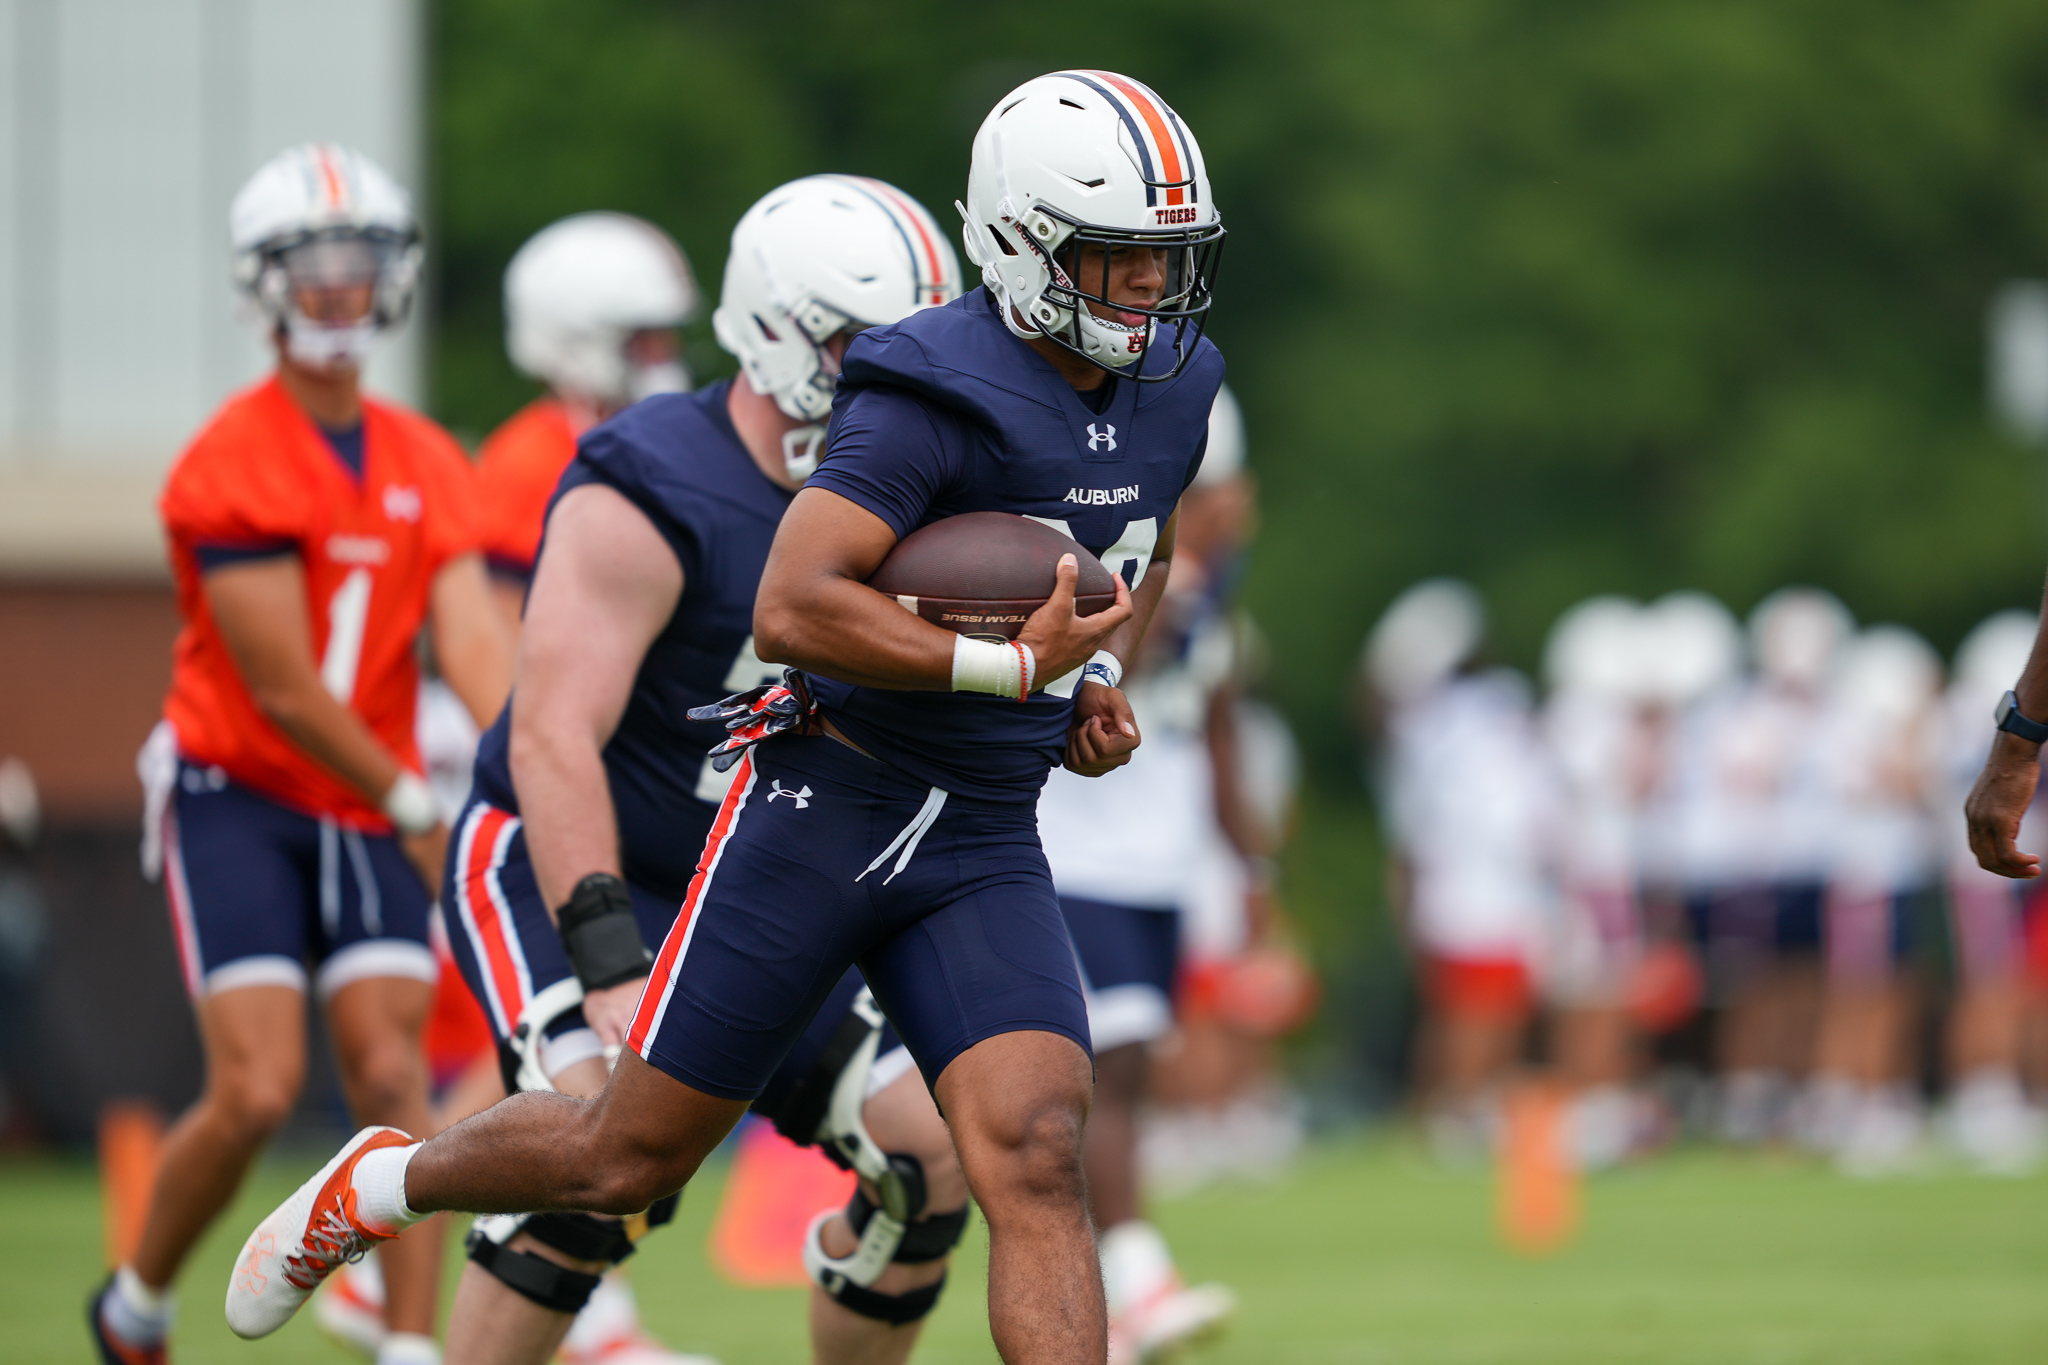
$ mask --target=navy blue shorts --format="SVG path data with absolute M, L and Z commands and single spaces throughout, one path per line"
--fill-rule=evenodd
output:
M 830 738 L 782 737 L 759 746 L 743 759 L 631 1027 L 627 1043 L 652 1064 L 704 1094 L 755 1099 L 851 964 L 857 965 L 930 1085 L 957 1055 L 989 1037 L 1016 1031 L 1053 1031 L 1088 1049 L 1087 1015 L 1073 954 L 1037 835 L 1035 802 L 997 803 L 951 797 Z
M 282 985 L 305 991 L 310 964 L 320 999 L 360 979 L 396 977 L 434 983 L 439 970 L 427 936 L 430 896 L 393 836 L 363 833 L 287 807 L 234 782 L 222 769 L 180 761 L 176 786 L 164 820 L 165 880 L 175 936 L 188 989 L 195 998 L 245 986 Z
M 444 881 L 443 906 L 449 912 L 452 955 L 500 1041 L 508 1038 L 526 1004 L 538 993 L 573 974 L 560 937 L 537 886 L 520 818 L 473 795 L 458 822 Z M 784 1090 L 791 1089 L 825 1049 L 863 984 L 857 971 L 849 970 L 792 1052 L 785 1073 L 775 1078 Z M 542 1066 L 553 1075 L 603 1049 L 577 1008 L 550 1022 L 542 1049 Z M 629 883 L 635 916 L 649 950 L 659 948 L 677 918 L 677 900 Z M 875 1073 L 882 1083 L 903 1073 L 905 1062 L 887 1056 L 898 1043 L 885 1027 Z M 675 837 L 701 846 L 718 808 L 706 805 L 701 827 L 677 829 Z
M 1086 996 L 1093 1045 L 1097 1052 L 1158 1039 L 1172 1029 L 1174 984 L 1179 962 L 1180 916 L 1177 909 L 1131 906 L 1062 895 L 1059 903 L 1075 950 Z

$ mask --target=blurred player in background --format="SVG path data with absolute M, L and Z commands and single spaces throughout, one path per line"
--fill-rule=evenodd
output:
M 1834 669 L 1824 730 L 1833 847 L 1824 907 L 1825 993 L 1803 1140 L 1834 1155 L 1851 1174 L 1879 1174 L 1897 1169 L 1912 1156 L 1920 1137 L 1916 1050 L 1911 1039 L 1916 1000 L 1904 963 L 1911 948 L 1913 899 L 1927 888 L 1935 869 L 1930 815 L 1938 755 L 1937 704 L 1942 677 L 1939 658 L 1923 639 L 1900 626 L 1876 626 L 1850 639 Z
M 1388 761 L 1385 796 L 1394 849 L 1395 904 L 1401 909 L 1422 988 L 1423 1014 L 1418 1067 L 1432 1144 L 1446 1160 L 1476 1160 L 1491 1150 L 1498 1126 L 1499 1090 L 1517 1064 L 1534 1004 L 1534 970 L 1552 907 L 1557 790 L 1540 740 L 1527 684 L 1518 674 L 1479 665 L 1485 614 L 1476 593 L 1462 583 L 1440 579 L 1416 585 L 1396 600 L 1372 631 L 1363 659 L 1365 676 L 1384 718 Z
M 546 384 L 548 391 L 498 427 L 479 450 L 478 489 L 482 542 L 495 600 L 515 640 L 549 501 L 583 431 L 641 398 L 690 388 L 675 330 L 696 313 L 699 294 L 687 259 L 673 240 L 651 223 L 619 213 L 593 212 L 562 219 L 537 233 L 511 258 L 504 282 L 507 351 L 518 369 Z M 440 929 L 435 942 L 446 966 L 427 1031 L 429 1058 L 446 1090 L 436 1116 L 443 1127 L 494 1102 L 506 1093 L 492 1028 L 447 951 L 447 934 Z M 428 778 L 449 824 L 457 823 L 468 801 L 480 731 L 443 682 L 430 676 L 422 685 L 419 735 Z M 632 1292 L 620 1272 L 608 1273 L 563 1343 L 562 1358 L 573 1363 L 634 1361 L 644 1365 L 669 1357 L 642 1330 Z M 366 1260 L 335 1277 L 313 1306 L 316 1318 L 329 1333 L 359 1348 L 373 1345 L 381 1333 L 382 1280 Z M 447 906 L 436 906 L 438 930 Z
M 1631 987 L 1645 957 L 1639 840 L 1643 811 L 1656 778 L 1657 734 L 1643 698 L 1647 649 L 1636 604 L 1610 595 L 1586 600 L 1561 615 L 1551 631 L 1543 660 L 1551 691 L 1542 715 L 1543 731 L 1565 797 L 1558 829 L 1558 902 L 1544 947 L 1544 993 L 1557 1009 L 1554 1050 L 1559 1077 L 1573 1097 L 1566 1122 L 1570 1154 L 1585 1169 L 1612 1165 L 1636 1148 L 1648 1126 L 1639 1101 L 1628 1089 L 1636 1068 L 1635 1033 L 1629 1011 Z
M 2026 935 L 2021 884 L 1984 870 L 1970 852 L 1962 811 L 1969 784 L 1988 758 L 1993 732 L 1983 723 L 2025 668 L 2035 625 L 2027 613 L 2008 609 L 1982 621 L 1958 647 L 1951 683 L 1943 705 L 1939 828 L 1947 882 L 1958 993 L 1948 1027 L 1949 1138 L 1959 1153 L 1982 1169 L 1997 1173 L 2023 1172 L 2039 1162 L 2045 1137 L 2042 1113 L 2028 1099 L 2022 1084 L 2022 1022 L 2026 1006 Z
M 278 354 L 274 376 L 230 400 L 176 462 L 160 500 L 184 622 L 163 724 L 150 742 L 151 800 L 176 937 L 207 1057 L 206 1089 L 168 1136 L 140 1249 L 95 1300 L 89 1317 L 103 1360 L 128 1365 L 165 1358 L 169 1287 L 190 1248 L 233 1194 L 256 1151 L 291 1111 L 305 1070 L 304 1001 L 309 981 L 326 1012 L 345 1098 L 359 1122 L 427 1125 L 427 1085 L 420 1040 L 437 972 L 426 925 L 448 837 L 417 766 L 415 637 L 426 628 L 448 682 L 479 722 L 497 713 L 509 686 L 509 655 L 477 548 L 470 467 L 458 446 L 427 419 L 360 393 L 360 368 L 378 335 L 404 320 L 416 288 L 422 250 L 405 193 L 379 168 L 348 148 L 313 143 L 284 153 L 256 173 L 230 212 L 236 279 Z M 383 1362 L 432 1361 L 438 1240 L 414 1237 L 384 1251 L 393 1289 Z
M 547 391 L 495 430 L 478 452 L 487 560 L 500 606 L 515 633 L 537 555 L 547 503 L 583 432 L 641 398 L 692 387 L 676 330 L 691 320 L 699 306 L 698 288 L 686 257 L 670 236 L 646 221 L 619 213 L 591 212 L 557 221 L 528 240 L 509 262 L 504 283 L 507 349 L 516 368 L 547 385 Z
M 1724 1139 L 1746 1145 L 1785 1136 L 1794 1118 L 1795 1088 L 1809 1072 L 1821 1000 L 1820 955 L 1822 889 L 1832 861 L 1823 718 L 1827 688 L 1840 649 L 1854 625 L 1834 597 L 1813 588 L 1790 587 L 1770 595 L 1752 611 L 1747 626 L 1755 673 L 1733 696 L 1706 708 L 1677 757 L 1695 780 L 1717 788 L 1719 875 L 1694 884 L 1686 905 L 1705 956 L 1709 991 L 1721 1010 L 1717 1039 L 1719 1132 Z
M 520 694 L 485 737 L 446 892 L 464 974 L 489 1014 L 517 1088 L 589 1095 L 601 1088 L 658 947 L 674 922 L 729 781 L 703 755 L 723 734 L 681 713 L 772 676 L 755 655 L 750 631 L 755 586 L 778 520 L 808 471 L 839 359 L 852 333 L 957 295 L 959 268 L 928 214 L 891 186 L 851 176 L 800 179 L 767 195 L 736 228 L 716 327 L 744 374 L 699 393 L 644 402 L 592 431 L 560 481 L 522 635 Z M 870 1184 L 848 1209 L 818 1216 L 805 1257 L 817 1283 L 810 1314 L 819 1362 L 902 1361 L 939 1292 L 949 1251 L 965 1222 L 965 1195 L 944 1127 L 905 1054 L 887 1043 L 855 973 L 847 974 L 755 1106 L 800 1144 L 836 1138 Z M 475 1237 L 449 1328 L 450 1351 L 465 1361 L 510 1362 L 545 1359 L 559 1341 L 571 1362 L 685 1361 L 645 1338 L 624 1284 L 607 1271 L 666 1210 L 628 1224 L 578 1213 L 486 1220 Z M 507 285 L 515 353 L 532 369 L 574 348 L 535 336 L 534 279 L 571 276 L 620 283 L 638 251 L 641 283 L 659 298 L 677 279 L 612 216 L 590 215 L 550 229 L 516 259 Z M 561 469 L 530 435 L 521 462 L 484 467 L 483 478 L 528 485 L 499 489 L 501 508 L 543 507 Z M 616 323 L 610 336 L 619 381 L 635 334 Z M 620 284 L 608 316 L 646 318 Z M 538 539 L 508 524 L 496 537 L 506 546 Z M 565 458 L 577 454 L 565 428 L 557 428 Z M 622 261 L 594 260 L 632 242 Z
M 1226 388 L 1212 410 L 1203 468 L 1181 501 L 1182 535 L 1160 613 L 1124 688 L 1146 742 L 1122 769 L 1095 780 L 1058 768 L 1049 775 L 1038 805 L 1039 831 L 1082 975 L 1097 1077 L 1084 1148 L 1091 1209 L 1098 1229 L 1109 1315 L 1111 1362 L 1150 1359 L 1220 1325 L 1235 1301 L 1221 1285 L 1184 1286 L 1160 1232 L 1141 1216 L 1138 1111 L 1148 1094 L 1150 1049 L 1174 1027 L 1175 983 L 1181 964 L 1181 910 L 1194 880 L 1214 871 L 1211 845 L 1224 828 L 1216 812 L 1237 796 L 1219 777 L 1210 735 L 1215 709 L 1228 707 L 1234 648 L 1225 606 L 1231 557 L 1243 537 L 1249 512 L 1242 420 Z M 1263 845 L 1229 849 L 1236 858 L 1263 857 Z M 1241 901 L 1248 879 L 1241 870 L 1228 879 Z

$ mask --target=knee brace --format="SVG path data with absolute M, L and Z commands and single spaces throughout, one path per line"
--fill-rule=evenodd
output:
M 560 1018 L 581 1005 L 585 993 L 581 985 L 573 976 L 550 985 L 536 994 L 522 1010 L 509 1038 L 500 1041 L 498 1052 L 501 1073 L 508 1095 L 529 1091 L 552 1092 L 555 1087 L 542 1065 L 541 1052 L 547 1028 Z M 607 1049 L 608 1059 L 614 1050 Z
M 579 1260 L 600 1262 L 608 1268 L 632 1256 L 640 1236 L 673 1219 L 680 1195 L 670 1195 L 631 1219 L 621 1220 L 581 1213 L 555 1212 L 527 1215 L 496 1215 L 477 1218 L 467 1238 L 469 1259 L 519 1294 L 547 1309 L 572 1315 L 582 1310 L 603 1274 L 573 1270 L 547 1258 L 505 1245 L 521 1230 L 543 1244 Z
M 968 1208 L 920 1219 L 926 1196 L 922 1166 L 915 1157 L 893 1153 L 889 1158 L 895 1189 L 904 1195 L 901 1217 L 871 1200 L 857 1187 L 844 1212 L 859 1243 L 846 1257 L 831 1258 L 822 1247 L 822 1229 L 833 1213 L 821 1213 L 807 1229 L 802 1260 L 811 1279 L 838 1303 L 859 1314 L 897 1326 L 919 1320 L 933 1309 L 944 1287 L 945 1277 L 929 1285 L 897 1295 L 882 1294 L 871 1287 L 891 1262 L 926 1263 L 947 1256 L 965 1231 Z

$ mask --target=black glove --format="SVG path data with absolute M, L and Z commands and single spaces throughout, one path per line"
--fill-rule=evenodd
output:
M 648 974 L 654 957 L 643 942 L 626 883 L 609 873 L 593 873 L 578 881 L 568 902 L 557 910 L 557 925 L 573 969 L 586 992 L 609 988 Z

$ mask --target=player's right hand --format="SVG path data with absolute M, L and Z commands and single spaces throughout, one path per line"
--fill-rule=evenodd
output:
M 1120 574 L 1114 574 L 1116 601 L 1112 606 L 1087 618 L 1076 614 L 1074 601 L 1078 576 L 1077 557 L 1068 553 L 1058 560 L 1054 593 L 1028 619 L 1017 639 L 1031 648 L 1036 661 L 1036 682 L 1041 686 L 1083 666 L 1112 634 L 1133 617 L 1130 591 Z
M 606 1047 L 623 1045 L 648 977 L 640 976 L 611 987 L 586 992 L 582 1007 L 586 1021 Z
M 1967 799 L 1965 809 L 1970 847 L 1984 869 L 2014 879 L 2030 879 L 2041 875 L 2040 857 L 2019 851 L 2016 845 L 2022 818 L 2035 796 L 2040 773 L 2039 748 L 2001 731 Z
M 445 824 L 436 824 L 433 829 L 418 835 L 399 835 L 401 849 L 427 888 L 430 897 L 440 897 L 444 870 L 451 836 Z

